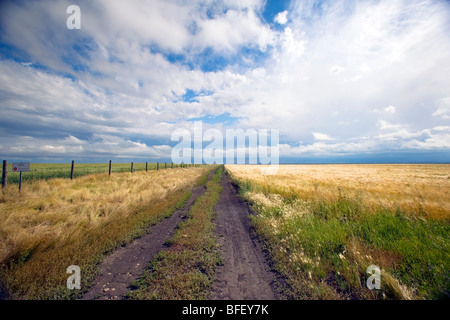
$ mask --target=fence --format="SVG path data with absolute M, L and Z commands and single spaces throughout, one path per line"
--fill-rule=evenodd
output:
M 56 178 L 68 178 L 73 179 L 84 175 L 98 173 L 108 173 L 109 175 L 120 172 L 128 172 L 156 170 L 179 168 L 186 168 L 200 165 L 192 164 L 176 164 L 172 162 L 168 163 L 167 162 L 161 163 L 158 162 L 154 163 L 144 162 L 146 163 L 114 163 L 114 165 L 110 159 L 109 163 L 86 164 L 82 163 L 78 164 L 73 161 L 69 164 L 65 163 L 53 164 L 31 164 L 29 172 L 24 173 L 22 179 L 27 180 L 49 179 Z M 19 172 L 12 172 L 12 164 L 8 164 L 8 160 L 3 160 L 2 173 L 2 188 L 6 187 L 8 183 L 20 183 L 21 181 Z

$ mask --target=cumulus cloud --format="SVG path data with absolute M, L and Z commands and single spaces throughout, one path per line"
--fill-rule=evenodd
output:
M 393 106 L 391 105 L 385 108 L 384 109 L 385 112 L 390 113 L 392 114 L 396 112 L 396 108 Z
M 274 17 L 274 21 L 282 25 L 286 24 L 288 21 L 287 17 L 288 11 L 286 10 L 281 12 L 280 12 Z
M 313 135 L 315 140 L 324 141 L 328 141 L 335 140 L 329 136 L 329 135 L 321 133 L 314 132 L 312 133 Z

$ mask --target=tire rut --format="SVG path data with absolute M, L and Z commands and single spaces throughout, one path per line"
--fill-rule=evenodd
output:
M 261 243 L 251 232 L 253 228 L 249 217 L 250 213 L 248 206 L 241 201 L 230 181 L 228 175 L 224 174 L 221 181 L 223 189 L 216 207 L 216 232 L 221 250 L 221 255 L 224 262 L 223 266 L 218 267 L 216 276 L 210 296 L 211 300 L 279 300 L 283 298 L 278 289 L 278 275 L 271 270 L 268 258 L 264 251 Z

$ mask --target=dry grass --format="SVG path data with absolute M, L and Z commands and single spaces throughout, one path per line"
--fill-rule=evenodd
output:
M 448 298 L 450 294 L 450 201 L 448 195 L 450 191 L 450 165 L 281 165 L 277 175 L 261 175 L 260 166 L 240 165 L 225 166 L 232 178 L 240 187 L 241 195 L 252 204 L 254 210 L 258 213 L 253 219 L 255 227 L 266 243 L 277 268 L 288 280 L 292 297 L 296 299 L 417 299 L 424 298 L 435 299 Z M 365 285 L 367 267 L 373 264 L 379 266 L 382 272 L 382 289 L 370 291 Z
M 65 281 L 68 276 L 64 270 L 71 264 L 87 265 L 84 270 L 94 273 L 93 262 L 98 261 L 104 253 L 136 236 L 151 223 L 155 223 L 173 210 L 186 196 L 190 189 L 211 168 L 203 166 L 192 168 L 129 173 L 117 173 L 111 176 L 104 174 L 87 175 L 73 180 L 62 179 L 42 180 L 26 182 L 20 194 L 12 184 L 0 194 L 0 270 L 3 284 L 14 298 L 64 298 L 72 294 L 64 291 Z M 90 275 L 86 274 L 83 280 L 87 281 Z

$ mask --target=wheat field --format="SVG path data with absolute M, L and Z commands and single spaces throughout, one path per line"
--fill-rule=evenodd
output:
M 359 199 L 374 210 L 385 208 L 394 210 L 400 208 L 409 213 L 431 218 L 450 220 L 450 165 L 401 165 L 384 164 L 368 165 L 350 165 L 344 164 L 342 165 L 281 165 L 277 174 L 273 175 L 261 175 L 259 166 L 235 165 L 227 165 L 227 169 L 234 175 L 242 179 L 248 179 L 264 190 L 283 195 L 296 194 L 300 199 L 311 200 L 321 199 L 327 201 L 335 201 L 341 195 Z
M 392 165 L 388 164 L 362 165 L 281 165 L 276 175 L 262 175 L 261 166 L 241 165 L 226 165 L 232 180 L 240 187 L 240 195 L 251 203 L 256 215 L 252 217 L 255 228 L 266 244 L 278 271 L 287 278 L 290 285 L 290 293 L 294 299 L 440 299 L 449 297 L 450 283 L 450 165 L 442 164 Z M 382 273 L 382 290 L 369 290 L 365 283 L 367 277 L 366 268 L 371 265 L 380 266 Z

